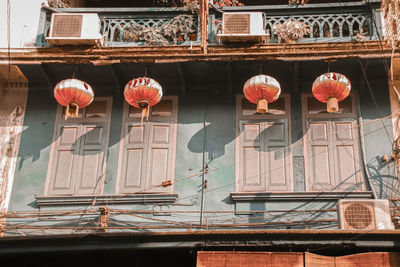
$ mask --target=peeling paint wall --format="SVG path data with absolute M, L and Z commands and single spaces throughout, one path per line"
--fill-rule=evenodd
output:
M 10 194 L 15 172 L 15 168 L 23 124 L 23 120 L 25 111 L 25 105 L 27 93 L 27 82 L 8 82 L 0 88 L 0 213 L 5 212 L 7 209 L 10 197 Z

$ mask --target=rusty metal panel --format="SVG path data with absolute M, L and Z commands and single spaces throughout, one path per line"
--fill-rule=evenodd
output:
M 273 252 L 248 252 L 214 251 L 200 251 L 197 255 L 197 267 L 223 267 L 227 266 L 234 267 L 240 267 L 277 266 L 286 267 L 284 266 L 299 267 L 303 267 L 304 262 L 303 253 L 295 253 Z
M 322 266 L 327 267 L 335 267 L 335 257 L 326 256 L 309 253 L 306 252 L 304 256 L 305 261 L 304 259 L 305 264 L 304 265 L 308 267 L 318 267 Z
M 336 266 L 345 267 L 395 267 L 400 266 L 400 253 L 378 252 L 373 253 L 364 253 L 358 254 L 339 257 L 335 258 Z

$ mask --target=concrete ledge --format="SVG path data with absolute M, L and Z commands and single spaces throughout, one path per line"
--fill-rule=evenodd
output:
M 73 205 L 87 205 L 95 203 L 101 205 L 108 204 L 106 205 L 119 204 L 132 204 L 165 203 L 173 203 L 177 200 L 178 196 L 177 194 L 134 194 L 130 195 L 123 195 L 89 196 L 36 196 L 36 204 L 40 207 L 44 206 Z
M 356 191 L 354 192 L 249 192 L 231 193 L 232 200 L 235 202 L 246 201 L 313 201 L 311 200 L 317 201 L 319 200 L 324 201 L 331 200 L 333 201 L 341 199 L 372 199 L 373 195 L 372 191 L 366 191 L 364 192 Z

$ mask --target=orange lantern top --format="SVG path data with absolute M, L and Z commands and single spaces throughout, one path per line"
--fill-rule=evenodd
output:
M 258 75 L 249 79 L 245 84 L 243 90 L 246 99 L 255 104 L 257 104 L 257 113 L 268 113 L 268 103 L 274 102 L 278 99 L 281 92 L 281 88 L 279 82 L 274 78 L 270 76 L 266 75 Z
M 312 89 L 313 94 L 316 99 L 323 103 L 327 103 L 327 111 L 331 113 L 338 111 L 338 103 L 344 99 L 349 95 L 351 88 L 351 84 L 347 77 L 339 73 L 331 72 L 324 74 L 320 76 L 314 81 Z
M 94 97 L 94 93 L 90 85 L 87 84 L 87 83 L 77 79 L 67 79 L 60 82 L 55 86 L 54 91 L 54 96 L 59 104 L 67 107 L 66 114 L 66 120 L 69 116 L 73 117 L 77 117 L 80 108 L 83 108 L 87 106 L 93 101 Z
M 144 116 L 146 113 L 147 119 L 149 114 L 149 108 L 157 104 L 161 99 L 163 94 L 161 85 L 153 79 L 146 77 L 139 77 L 141 78 L 136 78 L 128 82 L 128 83 L 125 87 L 124 92 L 124 96 L 127 102 L 131 105 L 137 108 L 142 108 L 142 121 Z

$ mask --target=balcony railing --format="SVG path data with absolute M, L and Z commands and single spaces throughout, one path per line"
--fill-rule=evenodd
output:
M 265 29 L 269 36 L 265 43 L 277 43 L 281 41 L 274 30 L 276 25 L 292 20 L 302 22 L 310 29 L 309 33 L 298 41 L 302 43 L 360 41 L 378 40 L 382 33 L 380 13 L 380 1 L 369 1 L 370 3 L 361 2 L 321 4 L 308 4 L 301 6 L 289 6 L 285 5 L 271 6 L 254 6 L 232 7 L 225 8 L 219 11 L 210 8 L 208 31 L 208 41 L 210 45 L 218 45 L 217 33 L 221 28 L 219 24 L 222 18 L 222 12 L 247 12 L 256 11 L 265 13 Z M 77 8 L 63 9 L 52 9 L 53 12 L 97 13 L 102 23 L 101 29 L 104 39 L 104 46 L 132 46 L 155 45 L 200 45 L 200 21 L 198 13 L 182 8 Z M 50 28 L 51 10 L 43 9 L 36 46 L 44 47 L 48 46 L 45 38 L 48 34 Z M 179 28 L 182 20 L 189 21 L 190 29 L 180 32 Z

